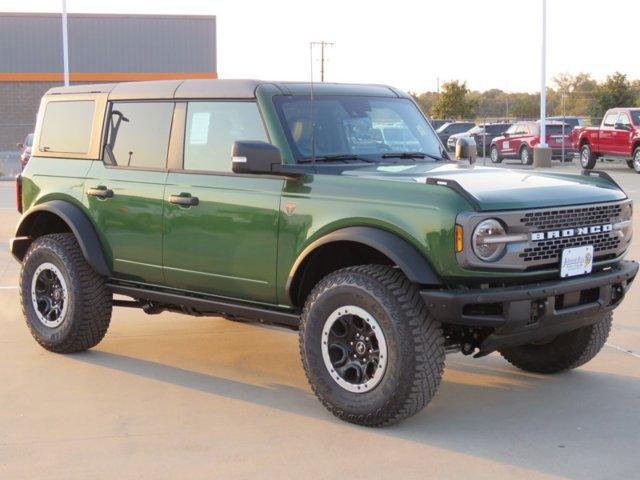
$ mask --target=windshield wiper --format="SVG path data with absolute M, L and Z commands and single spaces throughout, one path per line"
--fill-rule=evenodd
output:
M 316 162 L 335 162 L 353 160 L 361 161 L 367 163 L 375 163 L 375 161 L 355 154 L 339 154 L 334 155 L 326 155 L 314 157 Z M 314 159 L 310 158 L 305 158 L 298 160 L 298 163 L 312 163 Z
M 447 160 L 436 155 L 431 154 L 422 152 L 392 152 L 388 153 L 384 153 L 381 158 L 390 158 L 411 159 L 415 159 L 419 158 L 422 159 L 427 157 L 433 159 L 437 161 L 442 161 Z

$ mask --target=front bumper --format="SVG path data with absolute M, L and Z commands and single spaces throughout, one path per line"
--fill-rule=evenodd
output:
M 442 290 L 422 290 L 421 295 L 430 312 L 436 320 L 442 323 L 474 327 L 490 327 L 495 330 L 481 343 L 480 354 L 506 347 L 519 345 L 547 338 L 597 322 L 603 313 L 613 310 L 619 305 L 638 271 L 638 263 L 634 261 L 622 261 L 611 268 L 579 277 L 518 286 L 499 288 Z

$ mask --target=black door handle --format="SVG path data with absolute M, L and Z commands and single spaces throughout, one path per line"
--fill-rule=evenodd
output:
M 113 190 L 106 188 L 108 187 L 101 186 L 97 186 L 99 187 L 89 188 L 87 191 L 87 195 L 88 195 L 104 199 L 109 198 L 113 198 L 114 194 Z
M 181 194 L 179 195 L 172 195 L 168 198 L 170 203 L 179 205 L 184 206 L 196 206 L 200 203 L 198 197 L 194 197 L 187 194 Z

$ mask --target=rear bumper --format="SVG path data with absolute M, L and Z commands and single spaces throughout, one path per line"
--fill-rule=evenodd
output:
M 579 153 L 578 152 L 578 151 L 572 148 L 565 148 L 564 153 L 564 157 L 567 158 L 572 158 Z M 562 156 L 563 152 L 561 148 L 553 148 L 552 151 L 552 158 L 554 159 L 558 159 L 562 158 Z
M 596 322 L 602 314 L 615 309 L 620 303 L 638 271 L 638 263 L 633 261 L 622 261 L 610 269 L 575 278 L 550 281 L 541 283 L 499 288 L 444 290 L 425 290 L 421 292 L 422 297 L 434 318 L 442 323 L 476 327 L 490 327 L 495 330 L 481 344 L 481 353 L 486 353 L 503 347 L 523 344 L 553 336 Z

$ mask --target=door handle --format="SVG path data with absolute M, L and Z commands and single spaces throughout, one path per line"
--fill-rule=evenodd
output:
M 112 198 L 114 195 L 114 191 L 103 186 L 99 186 L 97 187 L 89 188 L 87 191 L 87 195 L 96 197 L 104 199 L 108 198 Z
M 179 195 L 171 195 L 169 198 L 169 202 L 173 204 L 184 206 L 196 206 L 200 203 L 198 197 L 194 197 L 188 194 L 181 194 Z

